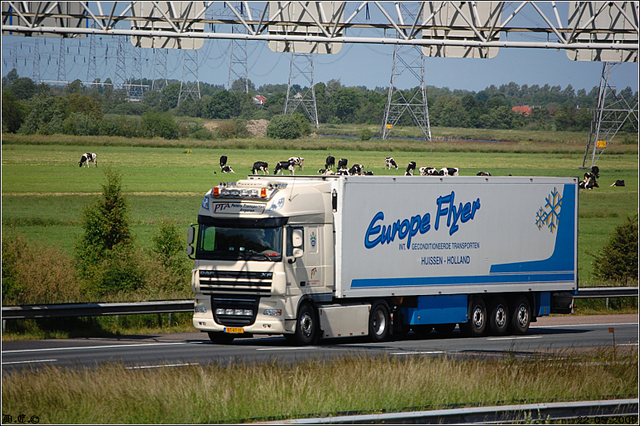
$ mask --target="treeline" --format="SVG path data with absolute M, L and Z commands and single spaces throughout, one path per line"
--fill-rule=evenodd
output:
M 287 85 L 264 85 L 257 88 L 251 81 L 237 80 L 228 91 L 223 86 L 200 83 L 200 98 L 180 99 L 180 82 L 172 81 L 160 91 L 145 91 L 141 102 L 129 102 L 125 90 L 115 90 L 109 81 L 86 88 L 78 79 L 64 87 L 37 85 L 29 78 L 19 77 L 13 69 L 3 80 L 3 132 L 14 132 L 46 134 L 102 135 L 136 137 L 162 137 L 168 139 L 191 137 L 202 139 L 242 137 L 248 136 L 243 121 L 261 119 L 269 120 L 283 112 L 286 99 Z M 496 87 L 492 85 L 479 92 L 443 88 L 427 87 L 428 108 L 431 126 L 498 129 L 520 129 L 558 131 L 582 131 L 589 130 L 598 96 L 598 86 L 587 92 L 584 88 L 577 91 L 569 84 L 564 90 L 561 86 L 518 85 L 512 82 Z M 336 79 L 314 85 L 319 123 L 325 124 L 356 124 L 381 125 L 388 95 L 387 88 L 345 87 Z M 223 120 L 236 119 L 230 126 L 224 126 L 214 133 L 197 124 L 179 126 L 173 118 L 181 116 Z M 628 87 L 616 94 L 631 105 L 638 104 L 638 94 Z M 398 124 L 410 126 L 414 125 L 410 114 L 405 113 Z M 531 114 L 526 115 L 512 110 L 516 106 L 530 106 Z M 412 99 L 419 87 L 402 91 L 404 99 Z M 622 131 L 637 132 L 637 123 L 628 121 Z M 257 94 L 267 98 L 265 105 L 257 105 L 254 98 Z M 130 81 L 130 83 L 152 86 L 152 80 Z M 295 87 L 297 92 L 303 92 L 307 88 Z M 245 93 L 245 82 L 250 92 Z

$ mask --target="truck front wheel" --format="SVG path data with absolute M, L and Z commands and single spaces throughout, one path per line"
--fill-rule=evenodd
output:
M 304 346 L 316 343 L 318 332 L 318 320 L 314 308 L 308 303 L 303 303 L 300 307 L 295 331 L 293 335 L 285 335 L 285 337 L 293 343 L 299 346 Z
M 479 337 L 484 335 L 487 323 L 487 313 L 486 306 L 482 298 L 478 297 L 474 297 L 471 302 L 469 310 L 469 315 L 467 323 L 460 324 L 462 332 L 467 335 L 473 337 Z
M 369 334 L 371 339 L 375 342 L 379 342 L 385 340 L 389 334 L 390 324 L 390 318 L 389 311 L 385 303 L 379 302 L 374 305 L 371 309 L 369 319 Z

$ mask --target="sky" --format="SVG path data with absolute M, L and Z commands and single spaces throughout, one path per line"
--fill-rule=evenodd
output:
M 584 89 L 588 92 L 599 85 L 603 68 L 602 62 L 577 62 L 569 59 L 564 50 L 545 49 L 502 48 L 494 59 L 425 58 L 425 85 L 478 92 L 492 85 L 498 86 L 514 82 L 519 85 L 560 86 L 563 90 L 570 84 L 575 90 Z M 314 83 L 338 80 L 344 86 L 388 87 L 391 81 L 393 46 L 369 44 L 344 44 L 338 54 L 314 55 Z M 291 54 L 271 52 L 266 42 L 248 41 L 247 45 L 248 77 L 257 88 L 264 84 L 288 84 Z M 227 87 L 229 80 L 231 41 L 208 39 L 198 51 L 198 80 Z M 33 38 L 2 35 L 2 77 L 15 67 L 21 77 L 33 77 L 35 42 Z M 64 58 L 66 81 L 80 80 L 87 81 L 89 41 L 84 39 L 66 39 L 66 52 Z M 50 37 L 38 39 L 40 79 L 45 80 L 57 80 L 59 65 L 59 39 Z M 103 81 L 115 77 L 117 37 L 101 36 L 96 43 L 97 77 Z M 621 90 L 629 86 L 634 92 L 638 90 L 638 63 L 623 63 L 614 67 L 609 84 Z M 183 51 L 169 49 L 167 71 L 169 79 L 183 80 Z M 153 49 L 142 49 L 143 76 L 152 80 L 154 73 Z M 519 17 L 523 22 L 513 21 L 513 25 L 543 25 L 539 16 L 530 12 Z M 407 72 L 396 83 L 396 87 L 403 89 L 417 86 L 421 83 Z M 131 73 L 133 46 L 127 42 L 127 72 Z M 513 7 L 509 3 L 502 15 Z M 559 10 L 561 16 L 568 11 Z M 529 35 L 529 40 L 534 39 L 535 35 Z M 156 75 L 161 74 L 156 66 Z M 187 81 L 192 79 L 187 72 Z

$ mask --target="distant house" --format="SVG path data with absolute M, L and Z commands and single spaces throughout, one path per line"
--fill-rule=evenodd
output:
M 266 102 L 266 98 L 265 97 L 260 95 L 257 95 L 253 97 L 254 104 L 263 106 Z
M 532 111 L 531 107 L 527 106 L 516 106 L 512 108 L 513 111 L 521 114 L 530 115 Z

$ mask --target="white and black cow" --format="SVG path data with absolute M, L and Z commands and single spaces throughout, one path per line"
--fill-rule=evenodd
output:
M 347 167 L 348 160 L 346 159 L 341 159 L 338 161 L 338 165 L 337 168 L 340 169 L 346 169 Z
M 95 153 L 86 153 L 84 154 L 83 154 L 79 162 L 79 166 L 82 167 L 83 164 L 86 164 L 86 167 L 89 167 L 89 162 L 93 162 L 95 167 L 97 167 L 97 154 Z
M 590 172 L 584 174 L 584 179 L 579 184 L 579 188 L 586 189 L 592 189 L 595 187 L 599 187 L 598 183 L 597 183 L 595 174 Z
M 373 176 L 374 174 L 374 172 L 372 171 L 363 171 L 363 173 L 362 174 L 366 176 Z
M 329 175 L 334 175 L 335 173 L 330 169 L 320 169 L 319 168 L 318 173 L 326 176 Z
M 349 171 L 350 170 L 342 168 L 344 169 L 338 169 L 338 172 L 337 170 L 336 175 L 342 175 L 347 176 L 349 175 Z
M 488 172 L 479 171 L 477 174 L 477 176 L 490 176 L 492 175 Z
M 422 167 L 419 169 L 420 175 L 421 176 L 432 176 L 439 175 L 439 173 L 436 168 L 430 167 Z
M 600 178 L 599 171 L 599 167 L 597 166 L 593 166 L 591 172 L 596 178 Z
M 301 169 L 299 170 L 304 170 L 304 158 L 300 157 L 290 157 L 289 160 L 294 166 L 297 166 Z
M 282 161 L 277 163 L 276 168 L 275 166 L 274 174 L 279 174 L 280 172 L 280 175 L 283 170 L 288 170 L 290 171 L 292 175 L 294 175 L 295 169 L 293 162 L 289 161 Z
M 407 176 L 413 176 L 413 172 L 415 171 L 416 167 L 416 163 L 417 162 L 413 161 L 409 163 L 407 167 L 404 175 Z
M 258 171 L 262 171 L 264 175 L 265 174 L 269 173 L 268 166 L 268 162 L 258 161 L 253 163 L 252 174 L 257 174 Z
M 361 164 L 354 164 L 348 171 L 349 175 L 362 175 L 363 171 L 363 165 Z
M 220 167 L 223 168 L 227 163 L 227 156 L 223 155 L 220 158 Z
M 222 173 L 235 173 L 230 166 L 226 166 L 226 165 L 221 168 Z
M 445 176 L 459 176 L 458 171 L 459 173 L 459 169 L 457 168 L 453 168 L 445 167 L 440 170 L 440 175 Z
M 335 168 L 335 158 L 332 156 L 327 156 L 325 163 L 325 169 L 332 169 L 334 166 Z
M 398 168 L 397 164 L 395 161 L 392 157 L 386 157 L 385 161 L 386 167 L 387 169 L 391 169 L 391 167 L 395 167 L 396 171 Z
M 622 187 L 626 186 L 624 180 L 616 180 L 612 185 L 611 183 L 610 187 Z

